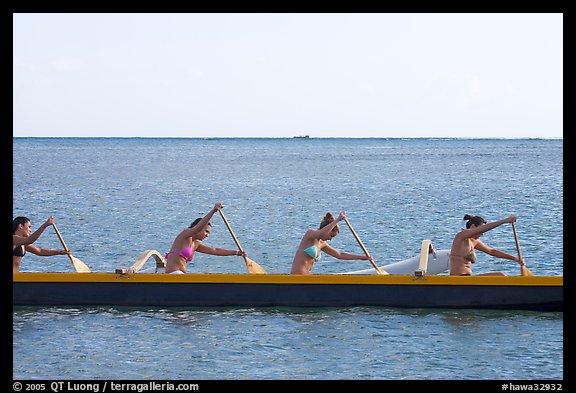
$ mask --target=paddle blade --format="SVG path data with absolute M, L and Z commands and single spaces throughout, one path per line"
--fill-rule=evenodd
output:
M 70 255 L 72 263 L 76 271 L 76 272 L 83 273 L 89 273 L 90 271 L 89 267 L 82 261 L 79 259 L 75 257 Z
M 374 268 L 376 270 L 377 274 L 382 275 L 388 275 L 389 273 L 377 266 L 377 265 L 371 257 L 370 258 L 369 260 L 370 262 Z
M 376 267 L 377 274 L 384 275 L 389 275 L 389 273 L 382 269 L 378 267 Z
M 534 276 L 534 275 L 529 269 L 524 266 L 521 266 L 521 276 Z
M 245 259 L 247 268 L 248 268 L 249 273 L 254 274 L 267 274 L 265 270 L 262 267 L 252 260 L 250 258 L 246 257 Z

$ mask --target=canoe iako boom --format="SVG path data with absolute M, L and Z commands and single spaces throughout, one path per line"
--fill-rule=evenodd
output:
M 13 274 L 13 305 L 98 305 L 131 306 L 291 306 L 304 307 L 341 306 L 379 306 L 421 308 L 468 308 L 563 311 L 563 276 L 492 276 L 400 275 L 350 275 L 328 274 L 304 275 L 269 274 L 263 275 L 241 274 L 191 274 L 117 273 L 50 273 L 31 272 Z

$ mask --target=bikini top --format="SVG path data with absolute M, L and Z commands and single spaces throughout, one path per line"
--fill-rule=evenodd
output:
M 26 253 L 26 250 L 24 245 L 21 245 L 14 248 L 13 252 L 13 256 L 23 257 Z
M 167 259 L 170 254 L 175 253 L 186 260 L 186 262 L 190 262 L 193 260 L 194 256 L 194 251 L 192 247 L 192 245 L 189 246 L 179 251 L 171 251 L 165 254 L 165 259 Z
M 465 258 L 472 263 L 475 263 L 476 261 L 476 255 L 474 247 L 471 244 L 469 250 L 469 251 Z
M 476 256 L 475 249 L 472 244 L 469 244 L 469 249 L 467 253 L 463 255 L 454 255 L 463 258 L 473 264 L 474 263 L 475 263 L 477 259 Z
M 321 252 L 321 250 L 315 245 L 313 245 L 303 250 L 305 253 L 311 257 L 316 261 L 320 260 L 322 255 Z

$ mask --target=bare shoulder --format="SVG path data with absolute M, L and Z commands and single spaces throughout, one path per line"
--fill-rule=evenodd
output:
M 304 237 L 304 239 L 317 237 L 317 234 L 318 230 L 312 229 L 308 229 L 305 233 L 303 239 Z
M 13 235 L 13 244 L 14 246 L 25 245 L 29 243 L 27 240 L 27 238 L 17 235 Z
M 198 232 L 199 232 L 197 228 L 195 227 L 193 228 L 187 228 L 180 232 L 176 238 L 176 239 L 183 240 L 191 237 Z
M 471 237 L 471 234 L 469 229 L 462 229 L 461 231 L 456 234 L 454 239 L 457 241 L 462 241 L 467 239 Z

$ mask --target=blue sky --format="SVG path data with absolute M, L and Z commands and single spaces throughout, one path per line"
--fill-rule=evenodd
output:
M 324 137 L 563 137 L 563 15 L 559 13 L 460 13 L 294 14 L 285 13 L 233 14 L 30 14 L 13 14 L 13 136 L 264 137 L 289 137 L 301 134 Z

